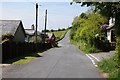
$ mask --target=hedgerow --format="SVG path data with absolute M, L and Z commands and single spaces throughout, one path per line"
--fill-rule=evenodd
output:
M 77 42 L 77 44 L 81 50 L 82 50 L 88 53 L 92 53 L 102 51 L 107 51 L 111 48 L 108 46 L 110 46 L 108 41 L 107 40 L 105 35 L 104 34 L 106 33 L 101 30 L 101 25 L 107 22 L 108 22 L 107 18 L 97 13 L 93 13 L 95 12 L 89 14 L 85 14 L 84 12 L 84 18 L 82 13 L 76 20 L 76 17 L 72 24 L 72 28 L 71 30 L 70 37 L 71 41 L 73 41 Z

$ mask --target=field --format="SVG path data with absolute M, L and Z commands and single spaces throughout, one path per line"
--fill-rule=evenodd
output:
M 54 33 L 55 37 L 58 38 L 56 40 L 58 41 L 60 39 L 65 35 L 66 31 L 65 29 L 64 31 L 60 31 L 48 32 L 50 33 Z

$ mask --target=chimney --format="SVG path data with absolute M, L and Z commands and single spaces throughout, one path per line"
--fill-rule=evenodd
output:
M 31 29 L 34 30 L 35 28 L 34 24 L 32 24 Z

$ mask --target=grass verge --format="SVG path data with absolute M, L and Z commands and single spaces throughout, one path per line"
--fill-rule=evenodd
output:
M 119 76 L 118 73 L 119 75 L 120 66 L 118 64 L 118 59 L 117 58 L 119 57 L 115 56 L 109 59 L 105 60 L 104 60 L 98 63 L 98 66 L 100 70 L 104 73 L 108 73 L 108 77 L 110 78 L 107 78 L 107 80 L 120 80 L 120 74 Z M 118 78 L 119 78 L 119 79 L 118 79 Z
M 42 57 L 43 56 L 43 52 L 37 52 L 33 53 L 22 56 L 8 60 L 4 63 L 11 64 L 24 64 L 29 62 L 39 57 Z
M 98 63 L 98 67 L 101 70 L 102 73 L 107 74 L 107 77 L 106 78 L 107 78 L 107 80 L 120 80 L 120 66 L 118 62 L 119 61 L 118 56 L 115 56 L 109 59 L 105 59 L 105 60 L 103 60 Z M 86 53 L 86 54 L 90 54 L 90 52 L 88 52 L 89 49 L 88 50 L 84 50 L 84 47 L 81 47 L 81 48 L 79 47 L 80 43 L 72 40 L 70 40 L 71 44 L 74 44 L 74 45 L 78 46 L 80 50 L 82 50 L 84 53 Z M 97 51 L 97 49 L 95 50 L 93 49 L 93 51 Z M 99 49 L 98 52 L 99 52 Z M 83 49 L 82 48 L 83 48 Z

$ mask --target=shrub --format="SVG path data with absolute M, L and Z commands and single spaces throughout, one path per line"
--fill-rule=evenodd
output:
M 104 51 L 108 51 L 110 49 L 109 45 L 110 46 L 107 40 L 106 39 L 105 32 L 102 32 L 100 27 L 102 27 L 100 26 L 108 21 L 106 17 L 104 17 L 101 15 L 97 13 L 93 13 L 95 12 L 88 14 L 89 15 L 83 14 L 81 14 L 77 20 L 76 17 L 74 21 L 73 22 L 71 31 L 70 35 L 70 39 L 75 41 L 80 43 L 79 44 L 80 49 L 89 53 L 98 52 L 102 50 Z
M 12 41 L 14 37 L 12 34 L 8 33 L 7 34 L 3 34 L 2 37 L 2 41 L 7 40 L 8 41 Z

